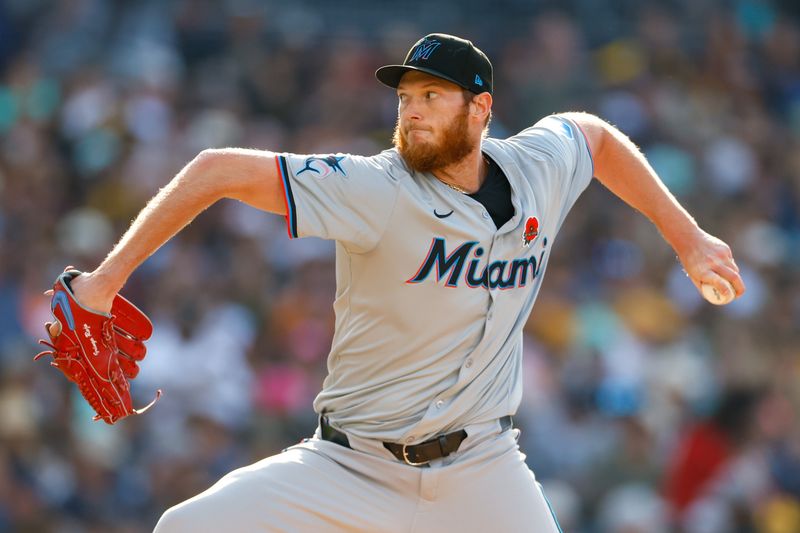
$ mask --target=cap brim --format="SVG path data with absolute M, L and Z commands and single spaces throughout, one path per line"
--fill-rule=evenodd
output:
M 459 82 L 432 69 L 428 69 L 419 67 L 403 65 L 387 65 L 376 70 L 375 75 L 379 82 L 387 86 L 393 88 L 397 88 L 403 75 L 409 71 L 416 71 L 426 73 L 433 76 L 450 82 L 469 90 L 469 87 L 464 86 Z

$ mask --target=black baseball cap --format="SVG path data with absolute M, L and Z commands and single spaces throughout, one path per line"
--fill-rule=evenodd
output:
M 492 65 L 487 56 L 469 41 L 452 35 L 437 33 L 433 33 L 424 37 L 411 47 L 402 65 L 390 65 L 379 68 L 374 74 L 381 83 L 396 89 L 402 77 L 406 72 L 414 70 L 430 74 L 454 83 L 476 94 L 487 92 L 492 93 L 493 87 Z

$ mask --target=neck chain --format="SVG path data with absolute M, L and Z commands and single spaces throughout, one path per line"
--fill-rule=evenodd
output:
M 442 181 L 442 183 L 443 183 L 452 189 L 460 193 L 465 194 L 469 194 L 468 191 L 456 185 L 446 182 Z
M 463 194 L 470 194 L 467 190 L 459 186 L 440 180 L 440 181 L 446 185 L 451 188 L 451 189 Z M 487 168 L 490 166 L 489 161 L 485 158 L 487 157 L 483 156 L 483 160 L 487 166 Z

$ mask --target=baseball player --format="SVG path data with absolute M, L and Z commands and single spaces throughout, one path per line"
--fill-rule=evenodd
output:
M 290 238 L 314 236 L 336 241 L 335 333 L 328 361 L 328 375 L 313 405 L 321 420 L 313 437 L 278 454 L 228 474 L 208 490 L 166 511 L 155 528 L 159 532 L 277 531 L 468 532 L 560 532 L 560 527 L 533 473 L 526 467 L 511 420 L 521 401 L 522 331 L 540 288 L 555 239 L 568 212 L 593 176 L 653 222 L 676 252 L 692 282 L 740 296 L 745 290 L 728 245 L 701 230 L 665 187 L 636 147 L 621 133 L 597 117 L 580 112 L 549 116 L 506 140 L 485 137 L 492 106 L 493 78 L 490 59 L 469 41 L 445 34 L 430 34 L 413 45 L 402 64 L 382 67 L 376 73 L 378 80 L 398 92 L 398 117 L 393 148 L 371 157 L 345 154 L 300 155 L 243 149 L 206 150 L 196 157 L 147 205 L 100 267 L 71 281 L 75 296 L 85 307 L 107 312 L 131 272 L 174 234 L 215 201 L 228 197 L 285 217 Z

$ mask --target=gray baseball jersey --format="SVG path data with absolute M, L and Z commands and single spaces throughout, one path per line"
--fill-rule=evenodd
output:
M 521 399 L 522 330 L 539 291 L 553 241 L 569 209 L 591 180 L 594 166 L 585 137 L 575 123 L 555 114 L 507 139 L 484 139 L 481 151 L 498 165 L 510 182 L 515 215 L 498 230 L 482 204 L 448 187 L 430 174 L 411 172 L 395 149 L 374 156 L 282 154 L 276 157 L 285 192 L 288 230 L 291 237 L 315 236 L 336 241 L 335 333 L 328 359 L 328 375 L 314 403 L 315 411 L 327 414 L 332 425 L 354 436 L 414 444 L 440 434 L 515 413 Z

